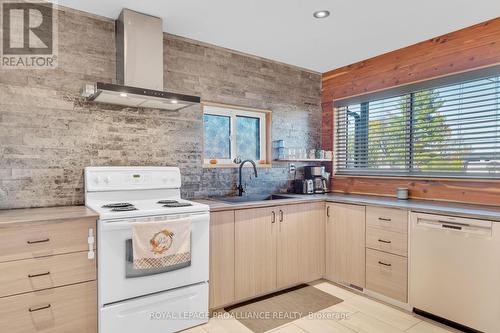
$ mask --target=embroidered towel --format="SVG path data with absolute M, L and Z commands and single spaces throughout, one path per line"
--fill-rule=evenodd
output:
M 169 220 L 149 222 L 135 222 L 132 226 L 132 240 L 134 269 L 150 269 L 165 268 L 169 267 L 173 269 L 184 267 L 190 264 L 191 256 L 190 250 L 191 226 L 191 219 L 176 219 L 174 220 Z

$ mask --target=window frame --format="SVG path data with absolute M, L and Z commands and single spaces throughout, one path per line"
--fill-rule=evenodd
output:
M 408 85 L 403 88 L 398 87 L 360 96 L 351 97 L 335 101 L 333 103 L 335 121 L 334 140 L 334 150 L 333 175 L 340 177 L 353 177 L 401 179 L 413 178 L 422 179 L 440 179 L 473 180 L 477 181 L 484 180 L 491 180 L 500 181 L 500 176 L 489 172 L 479 173 L 468 173 L 465 169 L 455 173 L 454 172 L 432 173 L 432 169 L 429 173 L 415 171 L 414 156 L 414 147 L 416 142 L 414 138 L 415 132 L 415 111 L 414 106 L 415 98 L 415 94 L 420 91 L 437 89 L 448 86 L 464 84 L 468 82 L 495 77 L 500 78 L 500 66 L 496 66 L 483 70 L 479 70 L 468 73 L 463 73 L 444 78 L 430 80 L 413 85 Z M 380 171 L 376 170 L 364 170 L 362 167 L 358 170 L 354 167 L 343 169 L 339 170 L 337 158 L 339 151 L 337 144 L 339 136 L 337 130 L 339 123 L 339 108 L 344 108 L 345 115 L 347 118 L 349 106 L 366 104 L 384 99 L 394 98 L 392 97 L 405 97 L 408 101 L 408 121 L 405 127 L 406 139 L 406 147 L 405 168 L 401 170 Z M 348 132 L 344 134 L 345 150 L 341 150 L 347 155 L 348 151 L 347 148 Z M 359 139 L 355 133 L 356 140 L 360 140 Z M 350 153 L 355 154 L 356 150 Z M 348 126 L 344 125 L 346 130 Z M 369 134 L 366 139 L 369 139 Z
M 256 161 L 257 165 L 262 164 L 268 165 L 269 160 L 268 155 L 269 149 L 268 149 L 270 129 L 268 125 L 271 113 L 271 110 L 258 109 L 229 105 L 206 102 L 202 103 L 203 119 L 205 115 L 225 116 L 230 118 L 230 159 L 216 159 L 218 164 L 210 164 L 211 158 L 207 158 L 204 156 L 205 134 L 205 127 L 203 121 L 203 148 L 202 153 L 204 166 L 216 167 L 235 166 L 239 165 L 233 162 L 237 155 L 237 117 L 239 116 L 259 119 L 259 127 L 260 159 Z M 259 161 L 264 161 L 264 163 L 259 163 Z

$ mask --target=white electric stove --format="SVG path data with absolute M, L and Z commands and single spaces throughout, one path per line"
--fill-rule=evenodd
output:
M 176 332 L 208 321 L 209 237 L 209 206 L 181 199 L 180 195 L 181 179 L 179 168 L 173 167 L 87 167 L 85 171 L 85 205 L 99 213 L 98 230 L 98 317 L 100 333 L 129 333 L 143 331 L 151 333 L 159 333 Z M 183 218 L 191 217 L 191 262 L 189 266 L 170 271 L 157 269 L 137 270 L 132 267 L 132 223 Z

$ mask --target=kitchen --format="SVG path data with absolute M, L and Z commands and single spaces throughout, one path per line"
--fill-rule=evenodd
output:
M 378 12 L 384 19 L 369 21 L 351 35 L 367 45 L 349 48 L 352 42 L 336 32 L 354 18 L 340 2 L 314 1 L 305 5 L 282 3 L 251 5 L 224 1 L 212 7 L 199 1 L 172 2 L 96 1 L 67 1 L 56 4 L 33 1 L 2 2 L 2 15 L 31 6 L 49 21 L 50 38 L 34 29 L 28 37 L 52 42 L 51 62 L 41 61 L 38 69 L 23 62 L 3 61 L 0 70 L 0 271 L 0 329 L 9 332 L 131 332 L 146 329 L 152 332 L 192 331 L 197 332 L 409 332 L 500 331 L 500 298 L 493 285 L 499 277 L 499 145 L 500 9 L 496 1 L 457 6 L 454 23 L 445 13 L 451 2 L 410 8 L 420 13 L 400 31 L 386 21 L 402 19 L 390 4 L 363 8 L 364 13 Z M 136 259 L 142 226 L 178 228 L 173 233 L 159 234 L 159 244 L 182 237 L 186 256 L 154 268 L 138 268 Z M 23 29 L 23 20 L 10 13 L 12 36 L 3 32 L 2 59 L 27 55 L 4 42 Z M 280 318 L 252 318 L 254 314 L 270 313 Z M 262 26 L 248 25 L 256 17 L 262 18 Z M 373 36 L 364 34 L 372 23 Z M 425 27 L 417 23 L 424 18 L 429 21 Z M 224 21 L 235 28 L 230 34 Z M 174 318 L 187 311 L 188 318 Z M 287 14 L 277 15 L 284 6 Z

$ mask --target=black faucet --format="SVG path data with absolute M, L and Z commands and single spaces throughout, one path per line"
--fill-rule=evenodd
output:
M 239 184 L 237 188 L 238 190 L 238 195 L 241 196 L 245 191 L 245 190 L 242 184 L 242 168 L 244 164 L 248 162 L 252 164 L 254 171 L 255 176 L 257 179 L 257 171 L 255 162 L 252 160 L 245 160 L 241 162 L 239 168 Z

